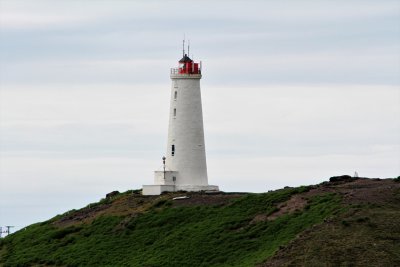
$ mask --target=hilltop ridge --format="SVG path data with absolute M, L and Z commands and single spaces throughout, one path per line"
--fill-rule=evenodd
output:
M 349 176 L 338 176 L 320 184 L 293 188 L 287 187 L 267 193 L 232 193 L 180 192 L 166 193 L 159 196 L 142 196 L 139 190 L 132 190 L 122 193 L 114 192 L 98 202 L 90 204 L 80 210 L 72 210 L 41 223 L 34 224 L 5 238 L 0 241 L 0 266 L 227 266 L 389 266 L 400 266 L 400 179 L 381 179 L 353 178 Z

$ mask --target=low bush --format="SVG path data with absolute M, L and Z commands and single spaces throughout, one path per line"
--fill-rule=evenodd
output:
M 256 215 L 277 212 L 277 205 L 289 199 L 294 194 L 308 190 L 308 186 L 299 188 L 289 188 L 261 194 L 246 194 L 227 205 L 217 206 L 171 206 L 169 200 L 161 199 L 154 204 L 152 209 L 131 218 L 106 215 L 97 218 L 89 225 L 56 228 L 50 224 L 38 224 L 28 227 L 26 231 L 22 231 L 8 237 L 0 245 L 12 248 L 12 252 L 5 255 L 0 261 L 0 265 L 9 266 L 28 266 L 44 264 L 68 266 L 222 266 L 254 266 L 272 255 L 281 246 L 286 244 L 304 230 L 323 221 L 327 217 L 340 209 L 340 198 L 333 194 L 311 197 L 308 209 L 281 216 L 271 221 L 262 220 L 251 222 Z

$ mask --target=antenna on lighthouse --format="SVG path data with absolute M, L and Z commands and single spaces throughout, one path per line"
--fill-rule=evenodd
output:
M 185 54 L 185 35 L 184 33 L 183 44 L 183 58 Z

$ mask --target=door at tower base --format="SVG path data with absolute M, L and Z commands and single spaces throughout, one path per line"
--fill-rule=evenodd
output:
M 154 185 L 144 185 L 142 193 L 145 195 L 156 195 L 168 191 L 218 191 L 218 186 L 209 185 L 208 181 L 205 146 L 200 83 L 202 76 L 201 64 L 196 63 L 185 54 L 179 62 L 179 68 L 173 68 L 170 73 L 171 83 L 169 122 L 166 154 L 163 158 L 163 171 L 156 171 L 154 178 Z

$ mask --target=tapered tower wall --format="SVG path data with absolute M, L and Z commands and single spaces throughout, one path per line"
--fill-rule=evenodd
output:
M 177 191 L 181 190 L 190 191 L 219 191 L 218 186 L 208 184 L 206 157 L 205 147 L 200 84 L 201 74 L 201 63 L 196 63 L 185 54 L 179 62 L 179 68 L 175 68 L 171 69 L 171 78 L 172 82 L 171 89 L 168 136 L 167 143 L 167 153 L 163 159 L 165 162 L 162 171 L 158 170 L 154 172 L 154 185 L 144 185 L 142 193 L 145 195 L 157 195 L 167 191 Z
M 206 157 L 205 148 L 201 97 L 200 84 L 201 74 L 190 75 L 180 74 L 171 74 L 172 83 L 171 88 L 168 138 L 167 147 L 166 164 L 169 169 L 178 171 L 175 184 L 178 186 L 187 185 L 208 185 Z

